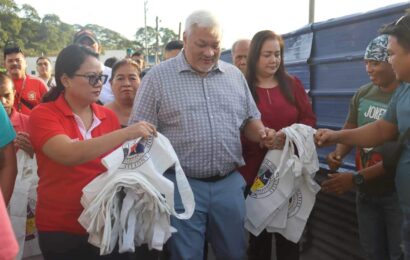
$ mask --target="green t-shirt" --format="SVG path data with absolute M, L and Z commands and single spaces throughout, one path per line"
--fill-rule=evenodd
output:
M 360 87 L 351 100 L 347 120 L 348 123 L 354 124 L 359 127 L 375 121 L 382 118 L 386 112 L 391 98 L 392 98 L 394 92 L 390 93 L 381 92 L 380 88 L 372 83 L 369 83 L 361 87 Z M 370 194 L 385 194 L 395 190 L 393 175 L 392 174 L 388 174 L 366 183 L 360 191 Z M 357 170 L 369 167 L 381 161 L 380 147 L 376 147 L 372 148 L 357 148 L 356 155 L 356 166 Z
M 8 144 L 15 139 L 16 135 L 12 125 L 2 104 L 0 102 L 0 148 L 2 148 Z

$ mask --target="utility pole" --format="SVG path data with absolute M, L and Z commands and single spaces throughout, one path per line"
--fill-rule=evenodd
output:
M 158 64 L 159 62 L 158 52 L 159 50 L 159 37 L 158 20 L 158 16 L 156 16 L 156 28 L 155 30 L 156 38 L 155 55 L 155 63 Z
M 149 55 L 147 39 L 147 10 L 148 0 L 145 0 L 144 3 L 144 36 L 145 54 L 145 63 L 147 67 L 149 64 Z
M 315 0 L 309 0 L 309 23 L 314 23 L 315 7 Z
M 178 36 L 178 40 L 181 40 L 181 22 L 179 22 Z

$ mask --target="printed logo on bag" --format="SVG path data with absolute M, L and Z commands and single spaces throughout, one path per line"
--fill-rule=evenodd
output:
M 150 157 L 150 156 L 149 152 L 152 147 L 153 143 L 153 138 L 155 138 L 151 136 L 151 137 L 145 139 L 141 139 L 140 142 L 131 141 L 124 144 L 122 147 L 124 154 L 124 159 L 121 166 L 120 165 L 119 169 L 133 169 L 137 168 L 147 161 Z
M 30 206 L 30 203 L 28 203 L 27 208 L 27 213 L 26 228 L 26 232 L 25 241 L 29 241 L 33 239 L 35 239 L 36 226 L 35 223 L 35 214 Z
M 303 199 L 302 196 L 300 189 L 299 188 L 289 200 L 288 214 L 287 218 L 290 218 L 296 215 L 299 211 L 301 207 Z
M 276 166 L 272 162 L 268 160 L 264 160 L 259 170 L 254 182 L 251 187 L 251 191 L 249 195 L 250 196 L 257 199 L 266 197 L 276 191 L 279 181 L 278 174 L 275 175 L 276 170 Z

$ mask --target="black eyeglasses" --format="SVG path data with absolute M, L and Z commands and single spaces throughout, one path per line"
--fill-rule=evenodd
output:
M 94 87 L 95 86 L 97 85 L 100 80 L 104 85 L 107 81 L 108 77 L 108 75 L 100 74 L 102 75 L 92 75 L 76 74 L 73 76 L 77 76 L 87 78 L 90 85 Z

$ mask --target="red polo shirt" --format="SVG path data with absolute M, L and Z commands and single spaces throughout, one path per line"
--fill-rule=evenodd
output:
M 29 116 L 26 115 L 18 112 L 13 108 L 10 116 L 10 120 L 12 124 L 14 129 L 17 133 L 20 132 L 27 132 L 27 134 L 29 130 L 28 128 L 29 120 Z
M 27 104 L 34 107 L 40 103 L 42 97 L 48 90 L 44 82 L 39 78 L 28 75 L 26 75 L 26 79 L 21 79 L 13 80 L 14 86 L 16 91 L 16 95 L 14 103 L 14 108 L 18 111 L 24 114 L 29 115 L 32 109 Z M 19 101 L 21 104 L 21 111 L 19 111 Z M 21 93 L 21 98 L 19 97 Z
M 36 212 L 36 222 L 38 230 L 43 231 L 61 231 L 80 234 L 86 234 L 86 232 L 78 222 L 78 218 L 82 212 L 83 208 L 80 202 L 83 187 L 106 170 L 100 161 L 105 154 L 95 159 L 79 165 L 73 166 L 66 166 L 54 161 L 45 155 L 42 150 L 42 146 L 52 137 L 61 134 L 66 135 L 74 141 L 81 141 L 83 138 L 74 117 L 73 113 L 62 95 L 58 99 L 52 102 L 44 103 L 37 106 L 31 113 L 29 122 L 30 128 L 31 140 L 37 157 L 39 181 L 38 188 L 38 198 Z M 93 103 L 91 106 L 94 113 L 102 122 L 92 132 L 92 137 L 97 137 L 121 128 L 119 122 L 115 114 L 111 110 Z

